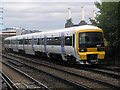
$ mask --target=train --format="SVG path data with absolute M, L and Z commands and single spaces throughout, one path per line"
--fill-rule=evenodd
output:
M 73 63 L 88 65 L 99 64 L 100 60 L 104 60 L 105 54 L 104 35 L 103 30 L 97 27 L 98 26 L 88 25 L 81 25 L 83 26 L 79 26 L 67 28 L 55 30 L 47 31 L 36 33 L 29 34 L 23 35 L 14 36 L 6 38 L 5 39 L 5 50 L 16 52 L 18 52 L 22 54 L 28 54 L 42 56 L 46 56 L 47 58 L 51 58 L 56 60 L 65 61 Z

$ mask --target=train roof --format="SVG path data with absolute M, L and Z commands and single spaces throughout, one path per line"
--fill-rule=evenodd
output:
M 68 28 L 60 29 L 45 31 L 36 33 L 21 35 L 15 36 L 6 38 L 5 40 L 10 39 L 12 39 L 20 37 L 24 37 L 36 35 L 43 34 L 55 33 L 59 32 L 57 33 L 62 32 L 71 32 L 69 31 L 74 32 L 76 32 L 80 30 L 89 29 L 97 29 L 102 30 L 96 26 L 90 25 L 83 25 L 81 26 L 72 27 Z

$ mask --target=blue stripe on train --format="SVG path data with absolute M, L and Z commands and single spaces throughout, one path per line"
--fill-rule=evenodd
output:
M 65 44 L 65 40 L 64 33 L 62 33 L 61 36 L 61 50 L 62 54 L 65 54 L 65 46 L 64 48 Z
M 34 52 L 34 36 L 32 36 L 32 49 Z
M 47 38 L 45 34 L 44 39 L 44 49 L 46 53 L 47 51 Z

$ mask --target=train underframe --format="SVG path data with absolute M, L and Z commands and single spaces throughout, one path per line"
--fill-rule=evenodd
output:
M 35 51 L 35 55 L 42 58 L 46 58 L 46 57 L 53 60 L 63 61 L 67 61 L 68 63 L 75 64 L 83 64 L 87 65 L 85 64 L 89 65 L 98 64 L 99 63 L 99 59 L 97 58 L 98 56 L 98 54 L 88 54 L 87 56 L 87 60 L 80 60 L 82 59 L 78 60 L 77 59 L 75 56 L 71 55 L 67 55 L 52 53 L 48 53 L 37 51 Z M 23 55 L 26 54 L 25 51 L 20 49 L 21 50 L 18 50 L 19 53 Z M 7 49 L 9 48 L 5 48 L 5 50 L 10 52 L 14 52 L 12 48 Z

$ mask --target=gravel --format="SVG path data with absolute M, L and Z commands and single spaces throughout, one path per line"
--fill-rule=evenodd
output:
M 40 64 L 41 63 L 46 64 L 48 64 L 59 68 L 69 71 L 73 71 L 71 72 L 77 73 L 81 75 L 88 76 L 88 77 L 96 79 L 107 82 L 111 84 L 117 85 L 120 86 L 118 85 L 119 81 L 120 80 L 116 80 L 118 79 L 108 77 L 101 74 L 99 74 L 92 72 L 79 69 L 68 67 L 63 66 L 59 65 L 57 65 L 54 63 L 47 63 L 49 62 L 39 60 Z M 26 62 L 26 64 L 29 64 L 33 66 L 37 67 L 41 69 L 43 69 L 47 71 L 57 75 L 68 79 L 76 82 L 80 84 L 86 85 L 87 86 L 91 88 L 109 88 L 107 87 L 102 85 L 94 82 L 90 81 L 89 80 L 78 77 L 64 73 L 50 68 L 48 68 L 44 66 L 34 64 L 30 62 L 28 63 L 28 61 L 25 61 L 24 62 Z M 46 79 L 44 80 L 40 80 L 43 81 L 48 81 Z M 27 58 L 25 57 L 23 58 L 29 59 L 31 58 Z M 38 60 L 35 59 L 32 59 L 37 61 L 38 61 Z M 33 78 L 34 76 L 36 74 L 33 74 Z M 40 73 L 40 78 L 42 76 Z M 18 59 L 16 60 L 20 60 L 20 61 L 22 60 Z M 16 59 L 15 57 L 14 59 Z M 23 59 L 22 61 L 23 62 Z
M 2 65 L 3 68 L 2 69 L 5 74 L 16 84 L 19 88 L 23 88 L 22 89 L 27 87 L 30 88 L 38 87 L 38 86 L 34 84 L 33 85 L 29 85 L 27 84 L 33 83 L 33 82 L 19 73 L 7 66 L 3 64 Z

